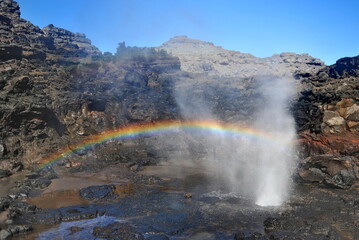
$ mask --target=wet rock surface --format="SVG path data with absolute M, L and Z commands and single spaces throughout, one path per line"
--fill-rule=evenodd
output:
M 115 187 L 116 189 L 115 185 L 104 185 L 102 186 L 91 186 L 80 190 L 80 196 L 85 199 L 88 200 L 99 201 L 103 200 L 107 200 L 116 198 L 117 195 L 114 193 Z
M 11 175 L 11 172 L 7 170 L 4 170 L 0 169 L 0 178 L 2 178 L 7 177 Z
M 137 233 L 135 229 L 129 225 L 125 224 L 117 223 L 114 224 L 111 224 L 104 227 L 95 227 L 93 230 L 93 235 L 96 237 L 104 239 L 128 239 L 139 240 L 143 240 L 145 239 L 141 233 Z
M 210 186 L 206 181 L 189 186 L 185 179 L 167 180 L 160 183 L 139 186 L 135 192 L 127 196 L 108 199 L 97 204 L 77 205 L 55 209 L 38 209 L 34 211 L 26 212 L 15 218 L 14 223 L 22 225 L 33 225 L 35 229 L 38 224 L 52 224 L 61 223 L 60 227 L 39 234 L 39 239 L 46 239 L 57 232 L 67 239 L 85 238 L 90 239 L 100 238 L 109 239 L 116 239 L 120 236 L 124 239 L 282 239 L 354 239 L 358 237 L 357 229 L 359 209 L 355 202 L 358 195 L 358 190 L 349 191 L 338 189 L 326 189 L 303 183 L 296 185 L 290 201 L 280 207 L 272 208 L 265 208 L 254 205 L 252 200 L 237 195 L 228 195 L 225 191 L 212 193 L 219 186 Z M 98 195 L 103 193 L 103 185 L 97 188 L 91 187 L 94 193 L 98 188 Z M 189 192 L 193 193 L 191 198 L 183 198 L 184 194 Z

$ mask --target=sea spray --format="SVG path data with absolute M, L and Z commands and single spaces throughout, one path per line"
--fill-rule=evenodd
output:
M 293 142 L 296 136 L 294 119 L 289 110 L 289 105 L 293 92 L 293 81 L 289 78 L 277 78 L 273 79 L 263 79 L 261 82 L 261 90 L 265 105 L 261 108 L 257 110 L 257 119 L 253 126 L 259 129 L 265 130 L 285 144 L 274 144 L 270 146 L 262 143 L 258 143 L 258 150 L 259 178 L 256 195 L 256 204 L 263 206 L 276 206 L 280 205 L 287 199 L 291 180 L 292 167 L 295 159 L 295 154 Z
M 292 142 L 295 138 L 295 124 L 289 110 L 289 103 L 294 91 L 293 79 L 289 78 L 264 77 L 253 80 L 253 98 L 247 100 L 254 103 L 251 110 L 252 114 L 247 116 L 248 120 L 244 122 L 236 122 L 235 124 L 246 124 L 253 128 L 267 133 L 274 139 L 280 140 L 270 143 L 239 136 L 216 134 L 198 134 L 190 137 L 195 140 L 190 143 L 187 149 L 200 149 L 205 152 L 200 164 L 209 172 L 215 173 L 214 179 L 220 178 L 227 190 L 252 199 L 257 205 L 266 206 L 279 206 L 287 199 L 290 186 L 290 178 L 295 155 Z M 211 101 L 213 90 L 206 92 L 206 88 L 203 84 L 203 95 L 192 94 L 191 89 L 177 88 L 177 101 L 184 119 L 192 119 L 204 117 L 213 121 L 226 121 L 222 113 L 215 110 Z M 236 102 L 232 94 L 227 94 L 222 90 L 220 98 L 227 99 L 225 108 Z M 197 162 L 198 156 L 191 156 Z M 237 106 L 238 110 L 242 106 Z

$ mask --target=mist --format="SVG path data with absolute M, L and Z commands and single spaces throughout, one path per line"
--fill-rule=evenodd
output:
M 290 99 L 294 93 L 293 78 L 262 77 L 254 80 L 255 84 L 251 87 L 252 95 L 246 100 L 250 102 L 251 109 L 244 110 L 245 106 L 240 105 L 232 106 L 238 102 L 232 92 L 227 94 L 225 90 L 221 89 L 221 96 L 217 96 L 213 89 L 208 89 L 204 83 L 200 92 L 188 86 L 176 86 L 176 100 L 180 110 L 183 120 L 202 119 L 230 123 L 235 125 L 246 126 L 259 132 L 263 132 L 267 137 L 248 138 L 248 136 L 203 132 L 189 132 L 183 131 L 173 142 L 169 141 L 165 144 L 173 144 L 177 149 L 170 157 L 178 165 L 195 166 L 211 174 L 218 185 L 223 184 L 218 189 L 231 193 L 252 199 L 259 206 L 279 206 L 288 199 L 291 182 L 291 175 L 295 160 L 295 150 L 292 143 L 295 138 L 295 124 L 292 116 L 289 111 Z M 229 110 L 234 108 L 237 112 L 241 112 L 240 116 L 225 117 Z M 221 101 L 221 105 L 213 101 L 215 95 Z M 238 90 L 238 95 L 242 95 L 240 91 L 250 91 L 246 90 Z

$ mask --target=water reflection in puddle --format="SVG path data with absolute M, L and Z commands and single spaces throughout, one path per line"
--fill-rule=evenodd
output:
M 89 204 L 89 201 L 82 198 L 81 197 L 78 189 L 73 189 L 69 190 L 63 190 L 59 191 L 45 192 L 35 197 L 25 200 L 30 204 L 34 205 L 42 209 L 57 209 L 63 207 L 73 206 L 85 204 Z M 114 191 L 116 195 L 120 198 L 128 196 L 134 194 L 136 191 L 136 186 L 131 183 L 126 183 L 124 184 L 116 185 Z
M 90 240 L 94 239 L 99 240 L 101 239 L 95 237 L 92 233 L 94 227 L 104 227 L 112 223 L 120 221 L 117 218 L 109 216 L 99 216 L 95 218 L 91 219 L 77 221 L 71 222 L 62 222 L 57 228 L 49 230 L 38 235 L 37 240 L 46 240 L 50 239 L 55 240 L 61 240 L 65 239 L 70 240 L 74 240 L 83 239 Z
M 28 171 L 23 171 L 19 173 L 18 173 L 6 178 L 0 179 L 0 197 L 4 197 L 8 195 L 14 191 L 12 190 L 16 190 L 16 182 L 25 178 L 25 175 L 28 174 Z
M 89 203 L 88 202 L 80 197 L 79 190 L 65 190 L 63 191 L 47 192 L 32 198 L 30 198 L 26 201 L 30 204 L 35 205 L 39 208 L 46 209 L 53 209 L 70 206 L 85 204 Z

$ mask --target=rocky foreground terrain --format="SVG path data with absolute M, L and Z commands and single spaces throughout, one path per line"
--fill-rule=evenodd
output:
M 359 56 L 339 59 L 333 66 L 325 66 L 323 62 L 306 54 L 284 53 L 267 58 L 258 58 L 249 54 L 226 50 L 209 43 L 183 36 L 175 37 L 157 48 L 127 47 L 121 42 L 115 54 L 101 53 L 84 34 L 75 33 L 50 25 L 42 29 L 21 18 L 19 5 L 13 0 L 0 0 L 0 223 L 0 239 L 58 239 L 62 237 L 66 239 L 358 239 L 359 217 Z M 285 206 L 275 209 L 264 209 L 254 205 L 250 199 L 227 193 L 225 187 L 212 184 L 216 179 L 210 181 L 204 173 L 195 169 L 166 165 L 169 155 L 181 150 L 159 140 L 159 136 L 113 141 L 94 146 L 88 151 L 77 151 L 48 168 L 39 168 L 40 160 L 61 149 L 71 150 L 71 145 L 102 132 L 135 123 L 190 119 L 198 116 L 233 123 L 250 123 L 256 118 L 255 109 L 267 108 L 258 87 L 264 79 L 268 81 L 276 78 L 285 78 L 294 83 L 296 91 L 288 105 L 295 119 L 298 137 L 297 143 L 299 159 L 293 178 L 295 185 L 292 198 Z M 199 143 L 192 139 L 190 150 L 193 158 L 200 158 Z

